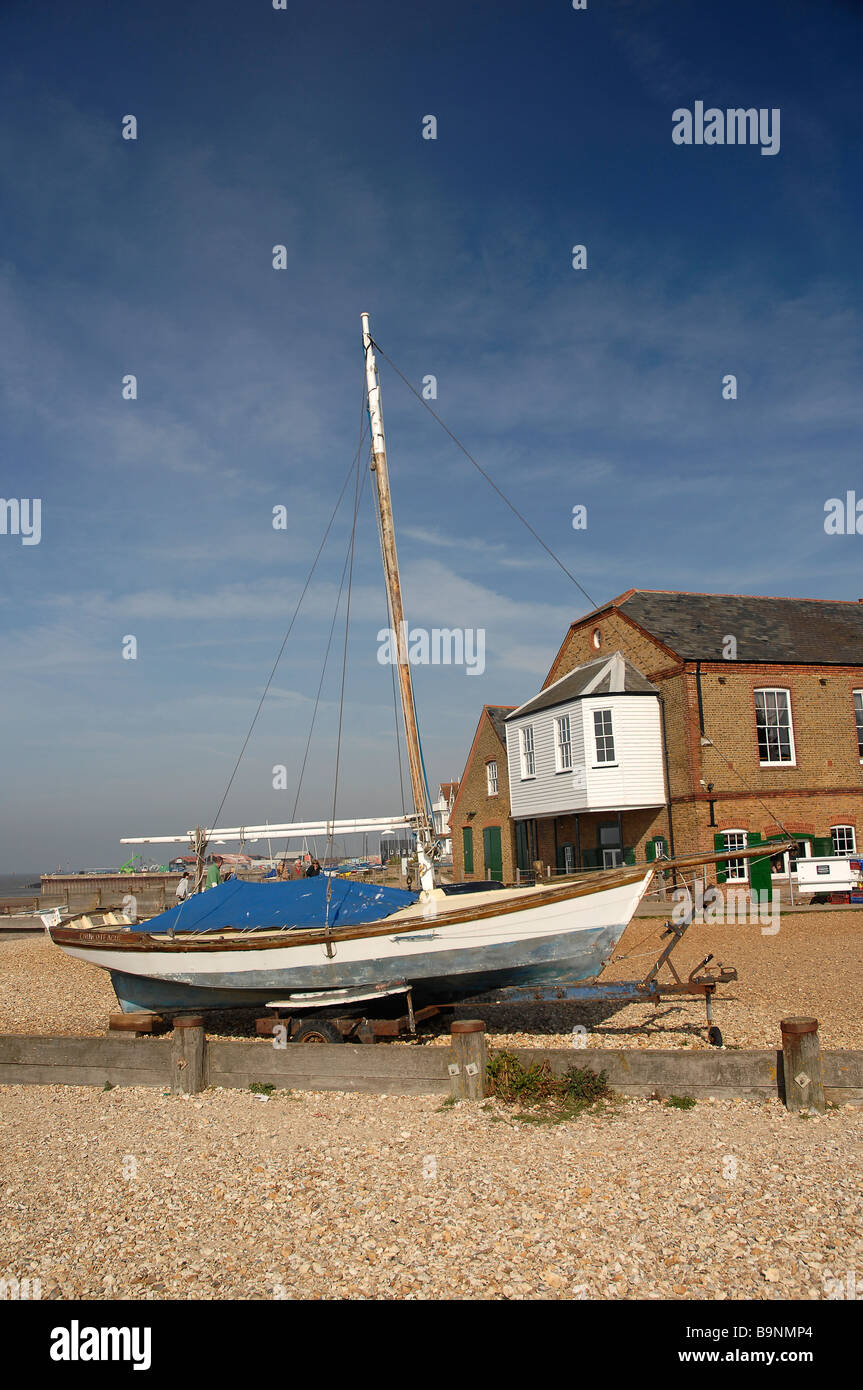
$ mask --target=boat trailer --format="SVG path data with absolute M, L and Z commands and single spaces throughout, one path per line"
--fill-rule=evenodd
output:
M 395 980 L 371 987 L 293 994 L 266 1004 L 274 1013 L 256 1020 L 256 1031 L 261 1036 L 279 1035 L 294 1042 L 343 1042 L 370 1043 L 407 1034 L 416 1036 L 418 1023 L 454 1009 L 456 1004 L 434 1004 L 415 1010 L 412 1003 L 412 987 L 404 980 Z M 591 981 L 564 981 L 551 985 L 505 987 L 457 1001 L 461 1004 L 494 1005 L 513 1003 L 581 1002 L 622 1002 L 656 1004 L 665 996 L 702 995 L 705 1000 L 708 1043 L 719 1048 L 724 1044 L 720 1029 L 713 1023 L 712 1000 L 718 987 L 738 980 L 737 970 L 723 965 L 709 954 L 699 961 L 684 980 L 670 959 L 695 917 L 690 912 L 680 924 L 667 921 L 661 938 L 671 938 L 642 980 L 602 983 L 596 978 Z M 395 1018 L 339 1015 L 340 1007 L 404 994 L 407 1012 Z M 659 979 L 665 967 L 672 977 Z

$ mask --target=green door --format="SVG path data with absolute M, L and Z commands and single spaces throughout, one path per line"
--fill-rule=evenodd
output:
M 473 874 L 474 870 L 473 853 L 473 832 L 471 827 L 464 827 L 462 832 L 463 836 L 463 846 L 464 872 L 467 874 Z
M 502 879 L 502 861 L 501 832 L 500 827 L 492 826 L 483 828 L 483 841 L 485 872 L 486 878 L 495 879 Z

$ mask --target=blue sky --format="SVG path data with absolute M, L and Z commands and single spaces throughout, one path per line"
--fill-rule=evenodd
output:
M 0 871 L 121 861 L 120 834 L 177 832 L 213 816 L 357 443 L 362 372 L 359 313 L 370 310 L 375 338 L 412 381 L 437 376 L 437 410 L 598 602 L 633 586 L 856 599 L 863 594 L 859 538 L 824 535 L 824 500 L 862 486 L 859 76 L 863 33 L 859 4 L 592 1 L 578 13 L 567 3 L 332 4 L 273 10 L 271 0 L 119 4 L 5 3 L 1 19 L 0 496 L 42 499 L 42 543 L 0 534 L 0 679 L 3 800 Z M 383 393 L 407 612 L 413 625 L 486 629 L 485 674 L 435 666 L 414 672 L 430 779 L 459 776 L 482 702 L 519 703 L 539 688 L 565 630 L 588 605 L 382 362 Z M 348 536 L 341 514 L 221 819 L 229 824 L 289 818 Z M 390 673 L 375 660 L 386 609 L 369 490 L 360 515 L 339 814 L 384 814 L 399 805 Z M 695 104 L 781 109 L 781 150 L 672 144 L 672 111 Z M 331 659 L 299 812 L 324 815 L 330 805 L 340 661 Z M 138 401 L 121 399 L 124 374 L 138 376 Z M 588 246 L 588 269 L 572 270 L 572 245 Z M 721 399 L 724 374 L 738 376 L 738 400 Z M 138 141 L 120 138 L 125 114 L 138 117 Z M 588 529 L 571 529 L 574 504 L 588 506 Z M 420 138 L 424 115 L 438 117 L 438 140 Z M 275 764 L 287 766 L 289 791 L 272 790 Z M 272 270 L 273 245 L 288 247 L 288 269 Z M 138 660 L 122 660 L 124 635 L 137 636 Z M 277 504 L 290 512 L 286 531 L 271 527 Z

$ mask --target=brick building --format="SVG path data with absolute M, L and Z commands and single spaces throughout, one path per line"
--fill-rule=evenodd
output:
M 676 855 L 747 846 L 784 837 L 779 823 L 799 842 L 799 854 L 858 853 L 863 814 L 863 603 L 631 590 L 575 622 L 568 631 L 539 695 L 506 717 L 515 863 L 528 872 L 534 859 L 563 871 L 651 859 L 659 848 Z M 654 690 L 658 717 L 641 735 L 641 756 L 653 761 L 653 805 L 633 804 L 632 748 L 623 762 L 603 764 L 602 756 L 614 747 L 614 728 L 622 728 L 624 688 L 612 689 L 615 656 Z M 530 772 L 530 747 L 524 755 L 524 727 L 534 724 L 528 743 L 541 735 L 542 696 L 554 722 L 545 736 L 556 760 L 553 774 L 566 789 L 551 808 L 538 771 Z M 771 877 L 767 863 L 751 868 L 731 856 L 719 878 L 761 886 Z M 786 855 L 773 860 L 774 877 L 793 870 L 795 859 Z M 664 767 L 664 794 L 658 796 L 655 775 L 657 757 Z M 603 669 L 605 685 L 578 694 Z M 477 805 L 474 835 L 489 808 Z M 611 772 L 618 778 L 619 796 L 610 795 Z M 595 788 L 586 799 L 579 777 Z M 582 748 L 582 766 L 562 765 L 576 758 Z M 454 819 L 455 839 L 461 836 L 461 823 Z
M 482 710 L 465 768 L 450 814 L 453 851 L 453 881 L 487 879 L 500 879 L 511 884 L 516 878 L 515 830 L 510 813 L 508 770 L 504 719 L 513 707 L 485 705 Z

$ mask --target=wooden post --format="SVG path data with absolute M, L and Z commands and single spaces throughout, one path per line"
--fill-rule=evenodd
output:
M 174 1028 L 172 1054 L 172 1091 L 182 1094 L 194 1094 L 203 1090 L 205 1085 L 206 1044 L 203 1017 L 198 1015 L 185 1015 L 174 1018 Z
M 822 1057 L 817 1018 L 789 1017 L 781 1021 L 785 1106 L 792 1112 L 811 1110 L 823 1115 L 826 1108 L 823 1081 Z
M 456 1020 L 451 1025 L 451 1054 L 450 1071 L 451 1093 L 456 1099 L 481 1100 L 485 1094 L 487 1057 L 485 1023 L 481 1020 Z

